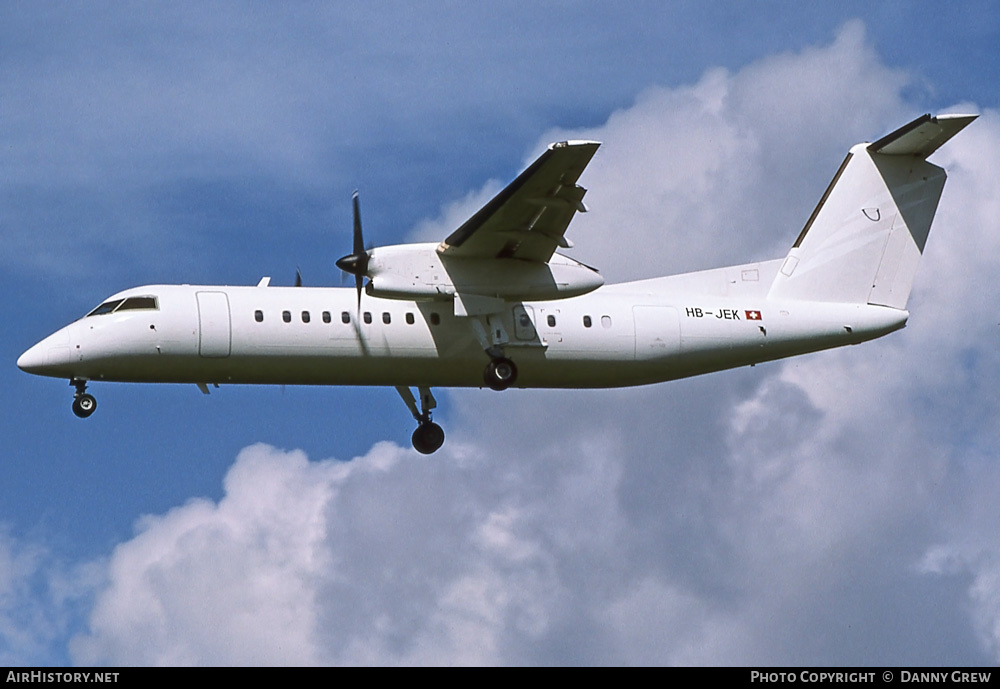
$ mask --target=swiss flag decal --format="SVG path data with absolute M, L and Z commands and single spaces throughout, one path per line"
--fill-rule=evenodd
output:
M 761 312 L 757 310 L 746 310 L 745 313 L 746 319 L 749 321 L 760 321 L 762 318 Z

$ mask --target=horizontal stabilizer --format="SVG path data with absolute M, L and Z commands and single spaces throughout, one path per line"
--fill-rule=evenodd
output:
M 941 115 L 936 117 L 926 114 L 921 117 L 885 136 L 868 146 L 869 152 L 887 155 L 913 155 L 925 159 L 956 134 L 978 117 L 978 115 Z
M 786 258 L 769 291 L 770 298 L 877 305 L 904 310 L 946 179 L 945 170 L 927 161 L 927 157 L 977 117 L 973 115 L 925 115 L 871 144 L 853 146 Z

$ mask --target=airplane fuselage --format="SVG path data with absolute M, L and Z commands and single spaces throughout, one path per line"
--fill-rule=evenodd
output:
M 219 384 L 283 384 L 484 387 L 482 368 L 488 358 L 475 338 L 475 318 L 454 316 L 452 301 L 410 301 L 363 296 L 360 307 L 353 289 L 255 286 L 153 285 L 130 289 L 110 297 L 106 303 L 137 297 L 152 297 L 150 307 L 89 314 L 35 345 L 17 362 L 25 370 L 59 378 L 101 381 Z M 780 262 L 771 261 L 684 275 L 605 286 L 582 296 L 555 301 L 515 303 L 482 323 L 499 330 L 506 350 L 519 369 L 516 387 L 563 388 L 621 387 L 654 383 L 865 341 L 904 327 L 908 312 L 876 305 L 767 300 L 766 291 Z

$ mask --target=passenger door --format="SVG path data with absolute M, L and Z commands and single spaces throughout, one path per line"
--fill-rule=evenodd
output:
M 196 292 L 199 321 L 199 354 L 206 358 L 224 358 L 229 356 L 231 352 L 231 331 L 230 308 L 227 294 L 223 292 L 213 291 Z

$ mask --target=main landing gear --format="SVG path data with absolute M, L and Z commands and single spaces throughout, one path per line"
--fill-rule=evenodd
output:
M 425 455 L 435 453 L 443 444 L 445 436 L 442 427 L 431 421 L 431 412 L 436 406 L 436 401 L 428 387 L 417 387 L 420 395 L 420 407 L 418 411 L 415 397 L 408 386 L 396 386 L 397 391 L 411 412 L 418 425 L 411 438 L 414 449 Z
M 81 379 L 72 379 L 70 382 L 76 389 L 72 406 L 73 413 L 80 418 L 87 418 L 93 414 L 97 407 L 97 402 L 94 396 L 86 393 L 86 381 Z
M 490 360 L 483 372 L 483 378 L 485 385 L 496 391 L 502 391 L 513 385 L 517 381 L 518 371 L 513 361 L 506 357 L 503 347 L 510 341 L 502 320 L 497 313 L 470 319 L 475 336 Z
M 502 391 L 513 385 L 517 378 L 517 368 L 513 361 L 503 356 L 494 356 L 486 367 L 483 374 L 485 384 L 492 389 L 498 391 Z

